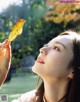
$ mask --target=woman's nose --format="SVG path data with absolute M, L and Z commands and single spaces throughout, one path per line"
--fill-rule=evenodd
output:
M 44 55 L 48 54 L 47 53 L 46 49 L 47 51 L 47 49 L 43 47 L 41 48 L 40 49 L 40 53 Z

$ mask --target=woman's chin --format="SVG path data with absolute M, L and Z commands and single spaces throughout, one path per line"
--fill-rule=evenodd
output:
M 38 73 L 40 69 L 38 65 L 34 64 L 32 67 L 32 71 L 37 74 L 38 74 Z
M 35 74 L 36 72 L 36 68 L 35 63 L 32 67 L 32 70 Z

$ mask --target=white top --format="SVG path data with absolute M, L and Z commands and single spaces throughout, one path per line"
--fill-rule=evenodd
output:
M 37 97 L 36 96 L 35 92 L 37 91 L 35 90 L 31 90 L 33 91 L 30 91 L 21 95 L 18 99 L 13 100 L 12 102 L 35 102 Z

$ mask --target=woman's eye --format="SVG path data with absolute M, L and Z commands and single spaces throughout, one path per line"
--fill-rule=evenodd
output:
M 57 50 L 55 51 L 60 51 L 60 49 L 56 46 L 53 47 L 53 49 Z

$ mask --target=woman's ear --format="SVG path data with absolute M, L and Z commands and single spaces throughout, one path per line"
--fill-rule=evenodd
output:
M 68 77 L 68 78 L 72 79 L 74 75 L 74 72 L 72 68 L 69 72 Z

